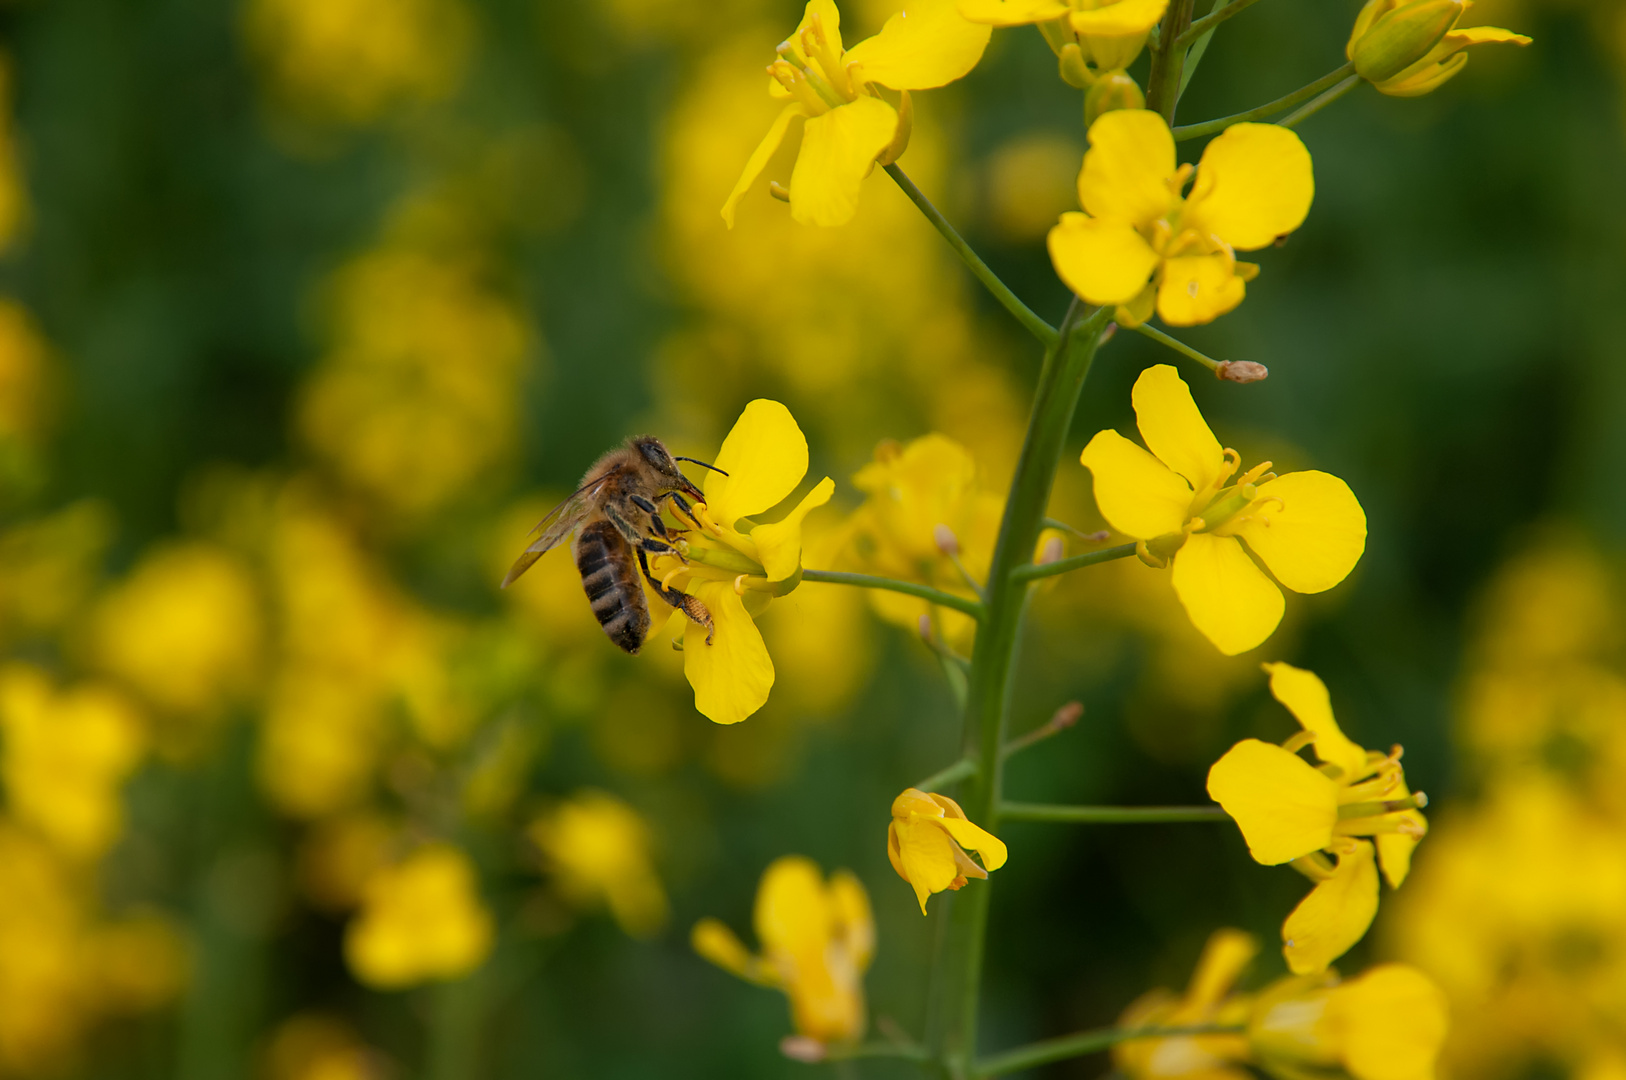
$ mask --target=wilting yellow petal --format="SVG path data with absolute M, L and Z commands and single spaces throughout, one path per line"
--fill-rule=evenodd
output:
M 1362 938 L 1375 916 L 1378 905 L 1378 877 L 1372 844 L 1357 840 L 1352 851 L 1339 855 L 1337 866 L 1331 878 L 1316 885 L 1287 918 L 1283 926 L 1284 954 L 1291 972 L 1302 975 L 1322 971 Z
M 1258 487 L 1259 498 L 1230 531 L 1242 538 L 1282 585 L 1299 593 L 1317 593 L 1334 587 L 1348 575 L 1363 554 L 1367 529 L 1364 511 L 1346 483 L 1331 474 L 1310 470 L 1287 474 Z
M 1138 539 L 1148 539 L 1180 531 L 1185 522 L 1192 498 L 1191 489 L 1181 477 L 1142 448 L 1109 428 L 1097 433 L 1081 454 L 1081 463 L 1091 470 L 1098 509 L 1115 530 Z
M 689 619 L 684 623 L 684 672 L 695 692 L 695 709 L 716 723 L 732 724 L 747 718 L 765 703 L 774 681 L 774 666 L 759 632 L 730 583 L 695 580 L 688 589 L 708 607 L 716 626 L 712 644 L 706 644 L 707 630 Z
M 793 575 L 800 565 L 802 527 L 806 515 L 813 510 L 828 503 L 834 492 L 834 481 L 826 476 L 780 521 L 757 526 L 750 534 L 758 549 L 761 563 L 770 581 L 782 581 Z
M 789 124 L 795 117 L 807 115 L 801 103 L 793 103 L 783 108 L 771 125 L 768 132 L 750 156 L 735 186 L 722 208 L 721 213 L 727 227 L 733 229 L 737 204 L 755 182 L 784 139 Z
M 860 64 L 862 78 L 898 90 L 919 90 L 939 87 L 963 77 L 977 65 L 991 37 L 992 25 L 967 20 L 958 9 L 957 0 L 908 0 L 903 9 L 889 18 L 879 33 L 855 45 L 846 57 L 846 62 Z
M 1066 16 L 1072 8 L 1063 0 L 960 0 L 958 7 L 961 16 L 971 21 L 1004 27 L 1028 24 Z
M 863 97 L 806 121 L 800 151 L 791 176 L 790 193 L 792 217 L 800 223 L 835 227 L 847 223 L 855 215 L 861 183 L 873 166 L 875 159 L 891 141 L 897 126 L 897 113 L 891 105 L 875 97 Z
M 1175 199 L 1168 182 L 1176 171 L 1175 145 L 1168 126 L 1159 113 L 1146 110 L 1115 110 L 1100 116 L 1088 130 L 1089 143 L 1078 183 L 1080 205 L 1093 217 L 1115 218 L 1136 225 L 1147 225 L 1167 213 Z
M 1285 604 L 1280 590 L 1254 564 L 1235 539 L 1194 532 L 1174 557 L 1172 583 L 1193 624 L 1223 653 L 1234 656 L 1263 644 L 1280 622 Z
M 765 398 L 749 402 L 724 442 L 713 463 L 719 471 L 707 471 L 701 485 L 711 518 L 728 529 L 741 517 L 758 514 L 777 505 L 793 492 L 808 470 L 808 451 L 806 439 L 789 410 L 783 404 Z
M 1186 384 L 1172 365 L 1160 364 L 1144 370 L 1131 391 L 1138 428 L 1147 447 L 1159 460 L 1186 479 L 1195 492 L 1211 488 L 1225 466 L 1223 450 L 1199 411 Z
M 1441 989 L 1417 969 L 1401 964 L 1385 964 L 1371 968 L 1361 976 L 1334 988 L 1328 998 L 1325 1024 L 1342 1042 L 1341 1058 L 1355 1080 L 1433 1080 L 1435 1062 L 1448 1030 L 1447 1000 Z
M 830 877 L 829 892 L 835 916 L 847 943 L 855 967 L 860 974 L 869 967 L 875 948 L 875 930 L 873 914 L 867 892 L 858 878 L 848 870 L 838 870 Z
M 1427 828 L 1427 821 L 1423 814 L 1415 810 L 1402 811 L 1401 817 L 1415 826 L 1416 833 L 1381 833 L 1374 837 L 1377 846 L 1379 863 L 1384 877 L 1392 888 L 1399 888 L 1408 875 L 1413 852 Z
M 903 868 L 903 875 L 913 888 L 924 915 L 929 895 L 947 889 L 959 875 L 950 838 L 935 822 L 894 822 L 898 849 L 898 860 Z
M 728 927 L 715 918 L 707 917 L 697 921 L 691 932 L 691 944 L 698 955 L 737 976 L 762 985 L 777 985 L 778 981 L 759 959 L 751 953 Z
M 1075 33 L 1082 35 L 1120 37 L 1147 33 L 1161 21 L 1169 0 L 1118 0 L 1089 10 L 1075 10 L 1070 13 L 1070 24 Z
M 998 870 L 1007 861 L 1007 846 L 990 833 L 966 819 L 946 817 L 940 823 L 951 837 L 963 847 L 974 851 L 980 856 L 984 868 L 988 871 Z
M 1129 222 L 1117 219 L 1091 218 L 1076 212 L 1066 212 L 1048 233 L 1047 244 L 1056 272 L 1073 291 L 1091 303 L 1105 305 L 1129 303 L 1142 291 L 1159 261 L 1158 256 Z
M 1207 792 L 1236 821 L 1256 862 L 1266 865 L 1278 865 L 1327 847 L 1332 841 L 1332 830 L 1338 819 L 1337 784 L 1298 756 L 1278 746 L 1249 738 L 1238 743 L 1209 769 Z
M 1240 251 L 1267 247 L 1302 224 L 1313 200 L 1314 184 L 1310 154 L 1293 130 L 1273 124 L 1243 123 L 1229 127 L 1205 148 L 1185 211 L 1185 225 L 1215 235 Z
M 1158 315 L 1171 326 L 1185 326 L 1205 324 L 1234 309 L 1245 297 L 1246 288 L 1244 280 L 1220 254 L 1175 257 L 1165 260 L 1157 300 Z
M 1330 702 L 1330 696 L 1323 681 L 1312 672 L 1279 662 L 1262 665 L 1269 675 L 1271 692 L 1315 738 L 1314 746 L 1318 759 L 1332 763 L 1342 770 L 1346 783 L 1365 771 L 1367 752 L 1345 736 L 1336 721 Z

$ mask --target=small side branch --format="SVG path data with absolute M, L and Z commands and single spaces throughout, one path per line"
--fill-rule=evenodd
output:
M 1231 2 L 1221 6 L 1209 14 L 1192 22 L 1187 29 L 1176 38 L 1175 44 L 1176 48 L 1189 45 L 1198 38 L 1209 33 L 1219 25 L 1250 7 L 1259 0 L 1231 0 Z
M 1229 820 L 1224 810 L 1218 806 L 1162 807 L 1126 807 L 1016 803 L 1001 803 L 999 817 L 1007 821 L 1035 821 L 1082 824 L 1138 824 L 1219 822 Z
M 1136 545 L 1131 543 L 1062 559 L 1046 564 L 1027 564 L 1012 570 L 1012 578 L 1016 581 L 1028 581 L 1061 574 L 1085 567 L 1112 561 L 1134 555 L 1136 551 Z
M 895 592 L 923 599 L 933 604 L 959 611 L 975 619 L 982 620 L 984 612 L 983 605 L 977 601 L 949 593 L 921 584 L 865 574 L 804 569 L 802 573 L 802 581 L 836 584 Z
M 1083 704 L 1073 700 L 1059 708 L 1048 722 L 1033 730 L 1007 741 L 1002 750 L 1002 757 L 1007 758 L 1076 725 L 1084 712 Z
M 962 759 L 912 785 L 920 791 L 931 792 L 969 778 L 978 772 L 977 763 L 970 759 Z
M 1173 128 L 1174 139 L 1178 142 L 1201 138 L 1216 134 L 1235 124 L 1263 120 L 1296 106 L 1332 89 L 1355 73 L 1353 63 L 1347 64 L 1305 86 L 1267 104 L 1245 112 L 1215 120 Z
M 1014 1050 L 984 1058 L 975 1064 L 969 1075 L 979 1078 L 995 1077 L 1049 1063 L 1099 1052 L 1124 1041 L 1147 1038 L 1167 1038 L 1180 1036 L 1236 1033 L 1245 1029 L 1238 1025 L 1194 1025 L 1178 1027 L 1148 1028 L 1109 1028 L 1082 1032 L 1034 1043 Z
M 1280 126 L 1291 128 L 1323 109 L 1351 91 L 1363 81 L 1359 74 L 1351 74 L 1342 81 L 1289 116 L 1278 122 Z

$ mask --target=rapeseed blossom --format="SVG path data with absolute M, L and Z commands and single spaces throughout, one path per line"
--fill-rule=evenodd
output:
M 896 872 L 912 886 L 924 916 L 929 895 L 946 890 L 958 890 L 972 878 L 987 879 L 988 873 L 1003 866 L 1008 855 L 1005 843 L 970 821 L 958 803 L 948 797 L 909 788 L 897 797 L 892 805 L 892 820 L 888 827 L 888 856 Z M 982 861 L 981 867 L 966 854 L 965 847 L 977 852 Z
M 666 895 L 652 862 L 653 843 L 648 824 L 631 806 L 606 792 L 585 790 L 532 822 L 528 831 L 565 897 L 579 906 L 606 903 L 622 930 L 635 937 L 650 937 L 662 927 L 669 913 Z
M 1248 1019 L 1247 1038 L 1260 1064 L 1269 1072 L 1284 1077 L 1319 1075 L 1321 1070 L 1336 1069 L 1355 1080 L 1434 1080 L 1435 1064 L 1448 1029 L 1447 1001 L 1438 986 L 1417 969 L 1403 964 L 1381 964 L 1353 979 L 1340 983 L 1332 973 L 1285 978 L 1260 992 Z
M 759 177 L 797 117 L 805 118 L 802 143 L 786 195 L 794 219 L 804 224 L 845 225 L 855 214 L 861 182 L 877 164 L 894 161 L 908 145 L 912 112 L 908 91 L 936 88 L 961 78 L 977 65 L 990 38 L 991 28 L 962 19 L 953 0 L 913 0 L 887 21 L 879 33 L 846 50 L 842 42 L 839 11 L 833 0 L 809 0 L 797 30 L 777 49 L 780 58 L 768 67 L 770 96 L 787 102 L 748 161 L 720 213 L 732 229 L 736 204 Z M 897 108 L 875 92 L 874 84 L 904 93 Z
M 765 703 L 774 680 L 774 666 L 753 619 L 775 595 L 783 595 L 800 582 L 803 520 L 809 512 L 829 501 L 835 482 L 826 476 L 776 522 L 755 525 L 748 518 L 776 507 L 793 493 L 807 472 L 809 456 L 806 439 L 785 405 L 761 398 L 747 405 L 712 462 L 718 471 L 708 471 L 702 485 L 706 502 L 694 506 L 696 527 L 685 534 L 677 555 L 657 555 L 650 560 L 651 572 L 662 583 L 700 598 L 715 622 L 712 632 L 675 610 L 672 619 L 681 622 L 685 674 L 695 692 L 695 708 L 714 722 L 730 725 L 748 717 Z
M 793 1023 L 798 1034 L 824 1044 L 850 1043 L 861 1037 L 867 1024 L 862 978 L 875 952 L 875 929 L 868 897 L 860 881 L 847 870 L 838 870 L 826 881 L 817 864 L 799 855 L 777 858 L 765 871 L 758 889 L 753 921 L 762 953 L 753 956 L 728 927 L 714 918 L 704 918 L 694 925 L 691 937 L 694 949 L 703 957 L 747 981 L 784 991 L 789 999 Z
M 1408 874 L 1413 850 L 1428 826 L 1418 808 L 1427 804 L 1424 795 L 1407 793 L 1398 746 L 1388 755 L 1364 750 L 1344 736 L 1333 715 L 1326 686 L 1313 673 L 1281 663 L 1265 664 L 1273 694 L 1299 721 L 1303 730 L 1280 747 L 1251 738 L 1238 743 L 1209 770 L 1208 792 L 1238 824 L 1255 860 L 1265 865 L 1292 864 L 1318 883 L 1283 923 L 1284 953 L 1292 971 L 1302 975 L 1322 970 L 1363 937 L 1378 909 L 1378 866 L 1392 888 L 1398 888 Z M 1311 745 L 1322 766 L 1311 767 L 1296 751 Z M 1330 853 L 1337 862 L 1329 862 L 1320 852 Z
M 1169 0 L 959 0 L 959 12 L 970 21 L 1002 26 L 1036 23 L 1059 58 L 1061 75 L 1069 84 L 1086 91 L 1086 125 L 1111 108 L 1142 108 L 1145 100 L 1137 84 L 1124 70 L 1137 58 L 1151 31 L 1162 20 Z
M 1358 15 L 1345 51 L 1358 73 L 1381 92 L 1391 96 L 1416 97 L 1433 91 L 1460 72 L 1467 62 L 1466 48 L 1487 43 L 1512 43 L 1523 47 L 1533 39 L 1499 27 L 1480 26 L 1457 29 L 1457 23 L 1472 5 L 1472 0 L 1369 0 Z
M 1207 145 L 1198 166 L 1177 165 L 1175 141 L 1166 121 L 1154 111 L 1122 109 L 1103 113 L 1092 125 L 1077 190 L 1084 213 L 1067 212 L 1049 234 L 1049 250 L 1057 272 L 1073 291 L 1091 304 L 1117 306 L 1116 321 L 1138 327 L 1156 312 L 1167 324 L 1181 326 L 1207 323 L 1239 305 L 1259 266 L 1236 260 L 1235 252 L 1266 248 L 1297 228 L 1306 218 L 1315 191 L 1310 155 L 1296 134 L 1276 124 L 1235 123 Z
M 1096 502 L 1111 527 L 1140 541 L 1140 557 L 1156 566 L 1172 562 L 1172 584 L 1194 625 L 1226 655 L 1235 655 L 1258 646 L 1277 628 L 1285 607 L 1279 584 L 1300 594 L 1326 591 L 1344 579 L 1364 552 L 1367 520 L 1359 503 L 1343 480 L 1316 470 L 1276 476 L 1267 461 L 1234 478 L 1241 456 L 1218 443 L 1173 366 L 1157 365 L 1142 372 L 1132 392 L 1138 427 L 1150 453 L 1110 429 L 1095 434 L 1080 458 L 1093 474 Z
M 1118 1026 L 1125 1029 L 1240 1024 L 1248 1017 L 1249 998 L 1233 993 L 1236 981 L 1258 952 L 1258 942 L 1250 935 L 1235 929 L 1221 929 L 1210 935 L 1184 995 L 1176 995 L 1165 989 L 1152 990 L 1131 1004 L 1119 1018 Z M 1240 1066 L 1250 1058 L 1247 1038 L 1239 1032 L 1127 1040 L 1114 1045 L 1112 1053 L 1114 1068 L 1133 1080 L 1248 1080 L 1252 1074 Z
M 474 864 L 462 851 L 445 843 L 431 843 L 418 848 L 399 862 L 377 870 L 366 885 L 362 907 L 345 929 L 344 950 L 350 969 L 361 982 L 378 989 L 398 989 L 429 981 L 459 979 L 481 966 L 493 947 L 493 919 L 480 900 Z

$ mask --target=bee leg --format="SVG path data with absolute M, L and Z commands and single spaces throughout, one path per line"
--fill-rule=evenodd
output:
M 707 632 L 706 644 L 711 646 L 715 631 L 714 621 L 707 607 L 699 598 L 675 588 L 665 586 L 651 574 L 644 547 L 641 543 L 635 550 L 646 579 L 664 601 L 683 612 L 689 619 L 705 628 Z M 644 543 L 651 544 L 660 542 L 645 539 Z
M 653 514 L 657 513 L 657 508 L 656 504 L 640 495 L 632 494 L 628 499 L 636 506 L 648 513 Z

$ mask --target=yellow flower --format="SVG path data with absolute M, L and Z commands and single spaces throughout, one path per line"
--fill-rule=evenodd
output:
M 968 20 L 1002 27 L 1038 23 L 1051 43 L 1062 40 L 1062 49 L 1075 42 L 1083 59 L 1103 71 L 1122 70 L 1135 60 L 1151 31 L 1162 19 L 1169 0 L 959 0 L 959 13 Z
M 892 805 L 892 820 L 888 829 L 888 856 L 897 874 L 912 885 L 924 915 L 930 894 L 962 888 L 970 877 L 986 879 L 988 873 L 1004 865 L 1008 853 L 1004 843 L 969 820 L 963 810 L 953 799 L 911 788 L 899 795 Z M 963 848 L 973 849 L 982 858 L 982 866 L 971 860 Z
M 1363 937 L 1377 911 L 1379 863 L 1391 887 L 1398 888 L 1408 874 L 1412 850 L 1427 828 L 1418 807 L 1426 805 L 1426 796 L 1407 794 L 1398 746 L 1388 756 L 1363 749 L 1344 736 L 1334 717 L 1325 685 L 1312 672 L 1277 663 L 1263 665 L 1270 674 L 1272 694 L 1299 720 L 1303 730 L 1280 747 L 1249 738 L 1237 744 L 1210 769 L 1207 792 L 1237 822 L 1255 860 L 1267 866 L 1289 862 L 1319 883 L 1283 923 L 1284 953 L 1292 971 L 1302 974 L 1320 971 Z M 1311 767 L 1296 751 L 1312 745 L 1321 767 Z M 1336 856 L 1336 865 L 1317 853 L 1326 851 Z
M 350 1027 L 337 1019 L 318 1013 L 299 1013 L 282 1022 L 277 1028 L 265 1050 L 263 1074 L 267 1080 L 375 1080 L 387 1074 L 378 1055 L 367 1047 Z
M 527 833 L 540 850 L 566 898 L 580 906 L 605 902 L 624 931 L 636 937 L 652 936 L 664 925 L 668 912 L 667 898 L 651 861 L 652 841 L 646 821 L 624 802 L 606 792 L 585 790 L 532 823 Z
M 1235 451 L 1221 448 L 1173 366 L 1157 365 L 1140 374 L 1132 394 L 1139 430 L 1151 454 L 1110 429 L 1095 434 L 1080 458 L 1093 474 L 1095 498 L 1102 514 L 1115 529 L 1141 541 L 1142 558 L 1156 566 L 1172 560 L 1172 584 L 1194 625 L 1225 654 L 1235 655 L 1260 645 L 1276 629 L 1285 608 L 1282 593 L 1256 560 L 1284 587 L 1303 594 L 1330 590 L 1347 576 L 1364 551 L 1367 522 L 1360 504 L 1343 480 L 1316 470 L 1276 476 L 1266 461 L 1231 481 L 1241 462 Z
M 840 14 L 833 0 L 809 0 L 795 33 L 777 48 L 780 58 L 770 66 L 770 96 L 788 101 L 747 163 L 721 212 L 731 229 L 737 203 L 763 171 L 796 117 L 806 118 L 802 143 L 787 191 L 793 219 L 804 224 L 843 225 L 854 217 L 861 183 L 879 159 L 884 164 L 896 159 L 908 143 L 911 111 L 906 91 L 940 87 L 967 74 L 979 61 L 991 35 L 991 28 L 966 21 L 956 10 L 955 0 L 913 0 L 888 20 L 879 33 L 846 50 L 840 35 Z M 876 94 L 872 83 L 905 93 L 901 111 Z
M 847 1043 L 863 1035 L 866 1019 L 862 977 L 872 959 L 875 943 L 874 923 L 867 894 L 858 879 L 848 871 L 838 869 L 826 883 L 817 864 L 801 856 L 785 856 L 772 863 L 763 875 L 757 894 L 753 919 L 762 954 L 752 955 L 729 928 L 714 918 L 704 918 L 693 927 L 692 945 L 700 955 L 728 971 L 757 984 L 782 990 L 789 996 L 793 1023 L 798 1034 L 825 1043 Z
M 1354 979 L 1339 984 L 1333 974 L 1286 978 L 1261 992 L 1248 1022 L 1247 1037 L 1261 1065 L 1277 1076 L 1294 1078 L 1323 1075 L 1326 1070 L 1339 1070 L 1355 1080 L 1433 1080 L 1435 1062 L 1448 1029 L 1447 1000 L 1439 988 L 1417 969 L 1400 963 L 1376 966 Z
M 1358 72 L 1384 94 L 1411 98 L 1431 92 L 1456 75 L 1467 64 L 1466 48 L 1485 43 L 1512 43 L 1523 47 L 1533 39 L 1499 27 L 1484 26 L 1456 29 L 1456 24 L 1471 5 L 1472 0 L 1368 0 L 1357 18 L 1345 51 Z
M 1247 1018 L 1250 998 L 1232 993 L 1235 982 L 1259 950 L 1254 937 L 1235 929 L 1219 929 L 1209 938 L 1185 994 L 1178 997 L 1166 989 L 1153 990 L 1130 1005 L 1119 1019 L 1119 1028 L 1237 1025 Z M 1249 1048 L 1244 1035 L 1230 1033 L 1127 1040 L 1113 1045 L 1112 1060 L 1117 1071 L 1134 1080 L 1250 1080 L 1252 1074 L 1240 1065 L 1249 1060 Z
M 480 901 L 474 866 L 464 852 L 444 843 L 431 843 L 416 850 L 399 863 L 377 870 L 366 885 L 362 908 L 346 929 L 344 947 L 348 966 L 360 981 L 378 989 L 398 989 L 429 981 L 461 978 L 480 966 L 492 949 L 493 919 Z
M 758 398 L 747 405 L 713 462 L 719 472 L 708 472 L 702 486 L 706 502 L 694 508 L 700 528 L 688 532 L 679 547 L 683 555 L 660 555 L 651 560 L 651 573 L 664 584 L 700 598 L 714 621 L 713 632 L 674 610 L 673 619 L 681 621 L 685 674 L 695 691 L 695 708 L 716 723 L 733 724 L 748 717 L 765 703 L 774 680 L 774 666 L 752 617 L 764 610 L 772 596 L 785 594 L 800 582 L 803 521 L 808 513 L 829 501 L 835 484 L 826 476 L 777 522 L 755 525 L 747 519 L 777 506 L 798 487 L 808 468 L 808 442 L 787 408 L 778 402 Z
M 1156 312 L 1168 325 L 1204 324 L 1238 306 L 1258 266 L 1236 261 L 1235 252 L 1266 248 L 1304 222 L 1315 191 L 1309 153 L 1293 131 L 1273 124 L 1234 124 L 1208 144 L 1197 167 L 1176 164 L 1175 140 L 1162 116 L 1148 110 L 1116 110 L 1101 115 L 1089 128 L 1089 146 L 1078 181 L 1079 202 L 1086 213 L 1066 212 L 1049 234 L 1049 248 L 1056 271 L 1073 291 L 1092 304 L 1120 306 L 1115 318 L 1124 325 L 1139 326 Z

